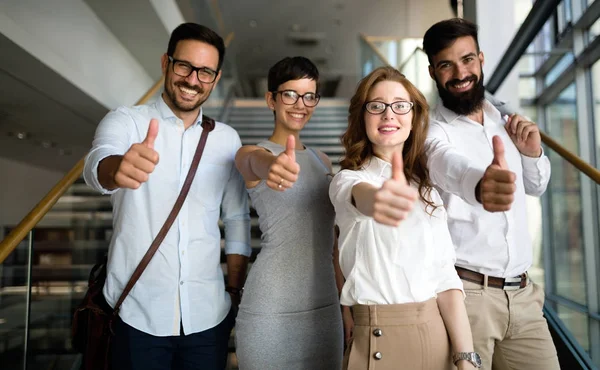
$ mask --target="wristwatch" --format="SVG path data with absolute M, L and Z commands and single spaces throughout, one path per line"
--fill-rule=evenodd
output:
M 482 362 L 480 356 L 477 352 L 459 352 L 454 354 L 453 355 L 453 363 L 456 365 L 458 361 L 463 360 L 465 360 L 469 362 L 474 366 L 477 368 L 481 368 L 482 364 Z

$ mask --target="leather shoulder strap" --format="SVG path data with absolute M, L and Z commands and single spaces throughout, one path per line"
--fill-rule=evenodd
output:
M 113 315 L 118 315 L 120 307 L 127 296 L 135 284 L 141 276 L 143 272 L 158 249 L 176 218 L 184 202 L 189 191 L 203 153 L 209 132 L 215 128 L 215 122 L 212 118 L 203 115 L 202 126 L 203 130 L 197 147 L 188 173 L 179 195 L 171 211 L 162 227 L 130 278 L 114 308 Z

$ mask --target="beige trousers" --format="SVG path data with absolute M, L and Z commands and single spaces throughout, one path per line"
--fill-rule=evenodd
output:
M 560 369 L 556 351 L 545 319 L 542 313 L 542 309 L 544 301 L 544 293 L 541 287 L 531 282 L 524 288 L 516 290 L 507 291 L 497 288 L 489 287 L 463 280 L 466 297 L 465 302 L 473 335 L 475 350 L 481 355 L 484 370 L 556 370 Z
M 449 338 L 437 305 L 436 298 L 424 302 L 390 305 L 353 305 L 354 331 L 353 338 L 344 355 L 343 370 L 445 370 L 455 369 L 451 359 Z

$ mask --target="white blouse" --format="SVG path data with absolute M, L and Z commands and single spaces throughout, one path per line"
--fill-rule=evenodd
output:
M 454 247 L 447 227 L 447 215 L 442 205 L 442 200 L 434 188 L 431 192 L 431 199 L 438 207 L 431 216 L 431 207 L 426 208 L 426 203 L 418 201 L 409 216 L 396 227 L 383 225 L 358 211 L 352 203 L 351 190 L 356 185 L 364 182 L 380 188 L 385 181 L 391 177 L 391 164 L 373 156 L 360 171 L 343 170 L 334 177 L 330 186 L 329 194 L 336 211 L 336 222 L 340 229 L 339 245 L 341 269 L 346 279 L 341 295 L 341 304 L 348 306 L 359 304 L 369 305 L 378 304 L 396 304 L 426 301 L 441 292 L 452 289 L 464 290 L 454 267 L 455 259 Z

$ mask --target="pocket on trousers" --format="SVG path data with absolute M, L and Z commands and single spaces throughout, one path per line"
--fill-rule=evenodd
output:
M 483 294 L 483 290 L 481 289 L 464 289 L 465 294 L 467 298 L 472 297 L 481 297 Z

